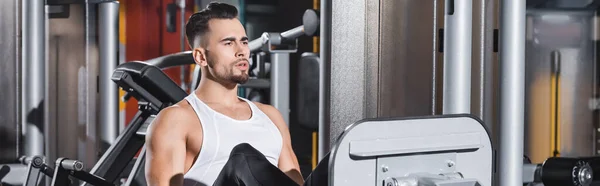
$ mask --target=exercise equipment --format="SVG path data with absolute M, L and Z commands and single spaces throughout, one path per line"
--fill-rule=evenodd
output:
M 115 184 L 121 176 L 126 167 L 134 158 L 137 153 L 142 150 L 141 158 L 138 157 L 132 169 L 132 172 L 140 172 L 139 168 L 143 161 L 143 146 L 145 142 L 145 132 L 147 127 L 157 113 L 162 109 L 182 100 L 187 94 L 164 73 L 159 67 L 167 68 L 171 65 L 180 65 L 177 63 L 168 63 L 169 59 L 175 59 L 180 60 L 184 57 L 190 54 L 180 53 L 171 56 L 167 56 L 146 61 L 147 62 L 136 61 L 125 63 L 118 66 L 114 71 L 111 79 L 120 87 L 128 93 L 124 99 L 134 98 L 138 100 L 139 110 L 132 121 L 117 139 L 117 141 L 108 149 L 89 173 L 83 171 L 80 166 L 71 166 L 82 162 L 65 158 L 57 158 L 55 169 L 52 178 L 52 182 L 58 185 L 67 184 L 69 175 L 87 182 L 85 185 L 106 185 Z M 37 182 L 27 182 L 26 185 L 35 185 Z M 128 184 L 132 184 L 135 179 L 128 179 Z
M 329 170 L 329 186 L 346 185 L 380 185 L 382 182 L 384 186 L 416 185 L 471 185 L 492 186 L 494 152 L 489 135 L 481 121 L 469 116 L 446 116 L 407 119 L 370 119 L 357 122 L 349 126 L 339 137 L 331 151 Z
M 458 114 L 409 118 L 388 118 L 366 119 L 352 124 L 344 130 L 332 147 L 331 151 L 319 165 L 326 164 L 328 171 L 328 186 L 346 185 L 421 186 L 490 186 L 494 184 L 493 178 L 496 173 L 498 160 L 488 132 L 481 121 L 470 115 Z M 600 176 L 595 176 L 595 172 L 600 171 L 600 157 L 584 157 L 578 158 L 555 157 L 547 159 L 543 164 L 525 164 L 523 170 L 523 184 L 542 184 L 546 186 L 588 186 L 600 180 Z
M 299 61 L 298 67 L 300 72 L 298 76 L 297 85 L 298 83 L 297 93 L 295 98 L 296 102 L 296 109 L 295 114 L 298 119 L 298 124 L 309 130 L 314 131 L 318 131 L 318 116 L 317 118 L 319 109 L 318 105 L 319 93 L 319 62 L 320 60 L 318 55 L 314 53 L 303 53 Z
M 478 185 L 485 186 L 492 185 L 496 162 L 494 150 L 488 133 L 481 121 L 469 115 L 447 115 L 409 118 L 382 118 L 361 120 L 349 126 L 338 138 L 327 158 L 318 167 L 326 166 L 326 179 L 315 176 L 317 182 L 328 181 L 327 185 L 384 185 L 388 186 L 403 185 Z M 53 185 L 66 185 L 70 183 L 68 176 L 86 181 L 88 185 L 114 185 L 126 166 L 141 148 L 141 153 L 127 177 L 127 182 L 123 185 L 145 185 L 143 167 L 145 159 L 143 146 L 146 129 L 160 109 L 182 100 L 187 94 L 166 76 L 157 66 L 168 68 L 164 60 L 183 54 L 176 54 L 150 62 L 132 62 L 119 65 L 113 74 L 113 80 L 139 102 L 140 110 L 135 119 L 96 165 L 90 173 L 84 172 L 81 162 L 64 158 L 57 159 L 52 178 Z M 540 165 L 527 165 L 525 172 L 533 176 L 530 183 L 541 182 L 548 186 L 559 185 L 567 185 L 586 186 L 592 184 L 594 170 L 599 168 L 596 158 L 582 158 L 576 159 L 556 158 L 551 159 Z M 34 163 L 41 160 L 28 161 L 35 167 L 44 167 Z M 577 174 L 571 175 L 574 169 Z
M 54 171 L 54 169 L 53 169 L 47 165 L 46 166 L 45 160 L 46 158 L 42 156 L 36 156 L 30 157 L 24 156 L 19 159 L 21 163 L 27 166 L 27 172 L 26 179 L 25 183 L 37 183 L 41 181 L 39 180 L 43 180 L 44 175 L 49 177 L 52 178 Z
M 116 83 L 130 95 L 138 100 L 139 110 L 135 117 L 117 141 L 104 155 L 92 170 L 91 173 L 104 178 L 111 183 L 114 183 L 125 167 L 142 147 L 145 141 L 145 128 L 151 121 L 150 119 L 162 109 L 178 102 L 188 95 L 168 77 L 158 66 L 163 66 L 165 60 L 170 59 L 166 57 L 152 60 L 148 63 L 138 62 L 129 62 L 118 66 L 113 74 L 112 80 Z M 151 65 L 152 64 L 157 64 L 157 66 Z M 165 68 L 169 67 L 165 64 Z M 137 161 L 141 161 L 138 157 Z

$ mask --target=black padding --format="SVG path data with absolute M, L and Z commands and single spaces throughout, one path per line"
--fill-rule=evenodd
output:
M 319 108 L 318 104 L 319 100 L 319 58 L 316 54 L 312 53 L 303 53 L 300 60 L 298 64 L 298 91 L 296 99 L 296 108 L 297 112 L 296 112 L 299 124 L 306 128 L 314 131 L 318 130 L 318 114 Z
M 191 51 L 184 51 L 186 52 L 181 52 L 167 55 L 148 60 L 144 61 L 147 63 L 160 69 L 163 69 L 177 66 L 194 64 L 195 62 Z
M 328 184 L 329 174 L 329 165 L 330 153 L 327 153 L 325 156 L 318 164 L 315 168 L 309 175 L 306 179 L 305 182 L 304 186 L 327 186 Z
M 175 103 L 180 101 L 186 97 L 187 93 L 182 89 L 165 74 L 162 70 L 157 67 L 143 62 L 134 61 L 121 64 L 114 71 L 114 73 L 121 72 L 127 73 L 132 77 L 135 82 L 155 97 L 161 102 L 166 103 Z

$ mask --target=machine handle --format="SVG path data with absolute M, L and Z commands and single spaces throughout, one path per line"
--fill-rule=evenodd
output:
M 318 14 L 315 10 L 309 9 L 304 12 L 303 18 L 303 23 L 302 25 L 281 33 L 280 32 L 281 39 L 291 40 L 295 39 L 303 35 L 310 36 L 318 35 L 318 33 L 320 26 L 320 19 Z M 251 52 L 257 51 L 261 49 L 263 45 L 269 42 L 269 33 L 263 33 L 260 37 L 249 42 L 249 47 Z

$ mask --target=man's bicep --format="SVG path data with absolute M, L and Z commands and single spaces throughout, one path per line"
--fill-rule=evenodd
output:
M 182 184 L 182 177 L 184 172 L 185 160 L 186 156 L 185 135 L 184 131 L 179 123 L 177 123 L 176 118 L 168 115 L 159 115 L 149 128 L 146 138 L 146 178 L 149 185 L 163 186 L 180 185 Z

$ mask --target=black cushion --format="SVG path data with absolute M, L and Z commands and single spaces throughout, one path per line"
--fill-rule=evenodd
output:
M 319 58 L 316 54 L 312 53 L 303 53 L 300 60 L 298 64 L 298 91 L 295 98 L 297 102 L 296 107 L 297 112 L 296 112 L 299 124 L 304 127 L 310 130 L 314 131 L 318 131 L 319 93 Z
M 120 73 L 124 72 L 131 76 L 135 83 L 136 83 L 143 88 L 160 101 L 164 103 L 175 103 L 180 101 L 184 99 L 188 94 L 182 89 L 161 70 L 157 67 L 144 62 L 134 61 L 120 64 L 114 71 L 113 74 Z

